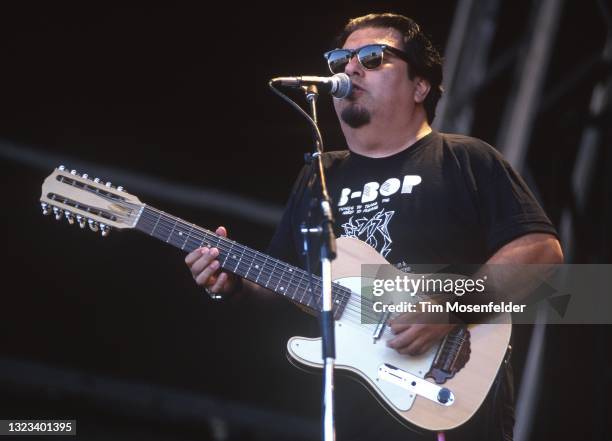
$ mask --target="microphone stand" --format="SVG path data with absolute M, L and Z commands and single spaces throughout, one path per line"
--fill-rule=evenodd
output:
M 315 152 L 312 156 L 317 162 L 319 179 L 321 187 L 320 204 L 322 215 L 321 225 L 317 228 L 302 228 L 302 233 L 306 236 L 313 233 L 321 235 L 320 257 L 322 270 L 322 305 L 320 319 L 322 342 L 322 358 L 324 363 L 323 376 L 322 423 L 322 433 L 324 441 L 335 441 L 334 394 L 335 342 L 332 291 L 331 262 L 337 256 L 335 237 L 333 229 L 334 221 L 331 208 L 331 202 L 328 194 L 322 156 L 322 142 L 319 131 L 314 130 L 313 135 L 315 143 Z M 303 86 L 310 107 L 311 115 L 316 127 L 318 123 L 316 104 L 319 95 L 316 85 Z M 308 243 L 305 239 L 305 248 Z
M 313 136 L 315 143 L 315 153 L 311 155 L 312 159 L 317 160 L 318 173 L 321 186 L 321 193 L 320 204 L 322 215 L 322 223 L 316 228 L 308 228 L 304 225 L 299 226 L 304 238 L 304 251 L 306 264 L 309 274 L 308 237 L 314 235 L 321 237 L 320 257 L 322 268 L 321 323 L 323 371 L 322 428 L 322 437 L 324 441 L 335 441 L 334 396 L 334 387 L 335 345 L 332 290 L 331 269 L 331 262 L 336 256 L 336 245 L 333 227 L 334 223 L 322 159 L 323 143 L 317 121 L 316 103 L 319 93 L 316 85 L 301 86 L 305 93 L 309 104 L 312 116 L 308 115 L 299 105 L 275 88 L 274 84 L 278 81 L 273 78 L 268 84 L 272 91 L 286 101 L 300 113 L 309 120 L 313 130 Z M 348 85 L 350 92 L 350 79 L 345 74 Z M 311 169 L 316 175 L 316 170 L 313 165 Z M 310 284 L 314 285 L 310 277 Z

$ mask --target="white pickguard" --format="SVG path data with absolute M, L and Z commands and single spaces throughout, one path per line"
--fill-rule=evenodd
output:
M 388 363 L 423 379 L 429 370 L 437 350 L 437 345 L 424 354 L 419 356 L 401 355 L 386 345 L 387 340 L 393 337 L 390 330 L 386 329 L 383 335 L 375 342 L 372 336 L 377 325 L 371 324 L 362 324 L 360 315 L 361 301 L 361 277 L 348 277 L 334 281 L 348 288 L 353 292 L 340 320 L 335 322 L 336 368 L 347 369 L 357 373 L 369 381 L 371 386 L 377 389 L 382 398 L 401 411 L 409 410 L 415 399 L 415 395 L 403 388 L 386 381 L 378 379 L 378 369 L 381 364 Z M 302 364 L 323 366 L 321 342 L 320 338 L 313 339 L 300 337 L 294 337 L 289 340 L 287 345 L 290 355 Z

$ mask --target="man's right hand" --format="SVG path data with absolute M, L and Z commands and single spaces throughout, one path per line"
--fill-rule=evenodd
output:
M 220 270 L 220 263 L 217 259 L 220 251 L 216 248 L 199 247 L 186 256 L 185 261 L 197 285 L 207 288 L 211 293 L 223 295 L 226 294 L 231 294 L 239 290 L 240 286 L 240 278 L 234 274 Z M 223 226 L 219 226 L 215 232 L 218 236 L 227 237 L 227 231 Z

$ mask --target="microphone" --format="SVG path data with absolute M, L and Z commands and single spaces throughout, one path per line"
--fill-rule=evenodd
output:
M 288 77 L 278 77 L 271 80 L 272 84 L 278 84 L 282 86 L 298 88 L 302 86 L 315 85 L 320 92 L 330 93 L 332 95 L 336 98 L 346 98 L 351 93 L 352 87 L 351 81 L 348 75 L 344 73 L 339 73 L 329 77 L 308 76 Z

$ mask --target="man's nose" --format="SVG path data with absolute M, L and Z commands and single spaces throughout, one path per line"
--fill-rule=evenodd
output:
M 363 69 L 361 65 L 358 60 L 356 55 L 354 55 L 349 61 L 345 68 L 345 73 L 350 76 L 359 75 L 363 75 Z

